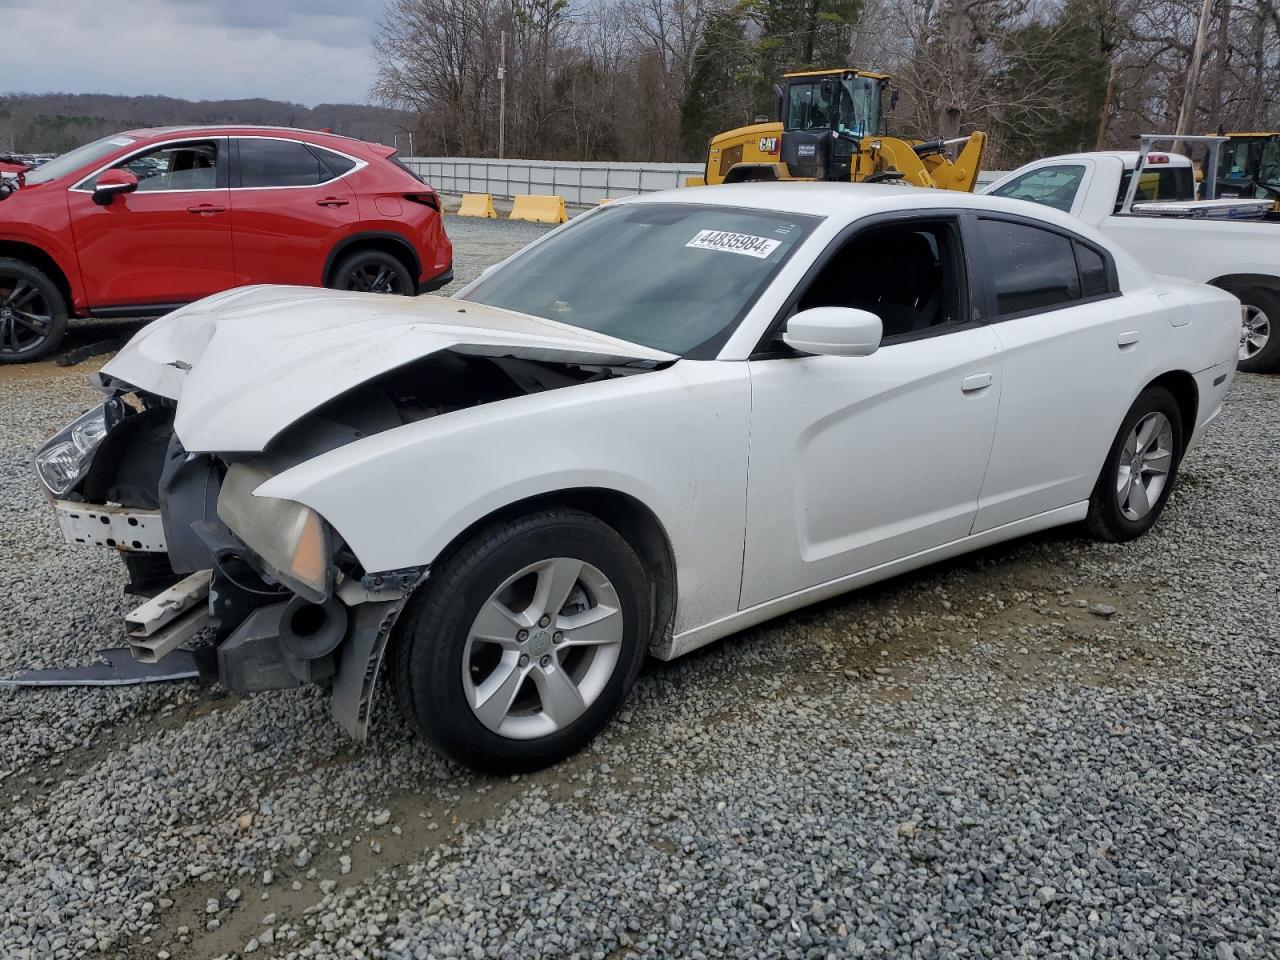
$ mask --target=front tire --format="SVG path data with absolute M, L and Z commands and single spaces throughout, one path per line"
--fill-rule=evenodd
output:
M 1172 489 L 1184 444 L 1181 411 L 1172 394 L 1164 387 L 1148 387 L 1139 396 L 1122 422 L 1092 494 L 1086 524 L 1091 535 L 1100 541 L 1121 542 L 1135 539 L 1149 530 L 1163 510 Z
M 1262 287 L 1253 287 L 1236 293 L 1242 304 L 1242 326 L 1238 364 L 1238 369 L 1248 372 L 1267 373 L 1280 369 L 1280 295 L 1273 291 Z
M 410 272 L 399 259 L 384 251 L 371 249 L 356 252 L 342 259 L 334 269 L 329 286 L 336 289 L 410 296 L 416 292 Z
M 61 341 L 66 330 L 68 315 L 66 300 L 57 286 L 44 272 L 25 262 L 9 258 L 0 258 L 0 363 L 23 363 L 42 359 L 55 349 Z
M 459 763 L 484 772 L 507 773 L 539 769 L 564 759 L 587 744 L 617 712 L 636 678 L 647 649 L 651 627 L 649 583 L 640 559 L 617 532 L 590 514 L 570 509 L 548 509 L 484 529 L 448 556 L 409 603 L 396 631 L 394 683 L 401 710 L 416 732 Z

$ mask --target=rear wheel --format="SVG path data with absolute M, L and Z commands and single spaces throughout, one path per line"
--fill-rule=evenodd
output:
M 1242 303 L 1241 318 L 1241 334 L 1238 361 L 1238 369 L 1248 372 L 1266 373 L 1280 369 L 1280 305 L 1280 295 L 1266 288 L 1254 287 L 1236 293 Z
M 403 295 L 413 295 L 416 291 L 409 271 L 399 259 L 381 250 L 365 250 L 346 256 L 335 268 L 329 285 L 336 289 Z
M 1180 410 L 1172 394 L 1162 387 L 1149 387 L 1137 399 L 1123 421 L 1093 491 L 1086 522 L 1091 534 L 1098 539 L 1114 542 L 1132 540 L 1146 532 L 1157 520 L 1170 494 L 1183 447 L 1183 426 Z
M 561 760 L 588 743 L 617 712 L 637 675 L 647 647 L 651 623 L 647 576 L 636 554 L 617 532 L 588 513 L 550 508 L 482 531 L 446 559 L 412 600 L 397 628 L 394 684 L 403 714 L 417 732 L 459 763 L 484 771 L 507 772 L 537 769 Z
M 0 363 L 30 362 L 47 356 L 62 340 L 67 324 L 67 304 L 59 288 L 44 272 L 25 262 L 8 258 L 0 258 Z

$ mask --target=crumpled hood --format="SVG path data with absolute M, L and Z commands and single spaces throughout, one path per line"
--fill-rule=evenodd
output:
M 589 364 L 623 364 L 638 361 L 669 362 L 676 356 L 546 319 L 444 297 L 428 296 L 412 298 L 301 287 L 254 286 L 218 294 L 171 313 L 143 328 L 103 369 L 103 373 L 150 392 L 178 401 L 174 430 L 190 452 L 258 452 L 289 425 L 328 400 L 387 371 L 441 350 L 484 356 L 506 356 Z

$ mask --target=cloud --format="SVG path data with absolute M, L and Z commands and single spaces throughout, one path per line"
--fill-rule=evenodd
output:
M 193 99 L 268 97 L 312 105 L 323 102 L 367 102 L 374 69 L 369 43 L 382 12 L 383 0 L 134 0 L 126 5 L 103 4 L 98 0 L 0 0 L 0 22 L 4 22 L 6 41 L 3 81 L 14 92 L 156 94 Z

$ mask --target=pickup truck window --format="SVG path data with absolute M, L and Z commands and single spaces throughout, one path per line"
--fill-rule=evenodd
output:
M 1194 178 L 1190 167 L 1173 167 L 1159 170 L 1145 169 L 1141 176 L 1134 202 L 1155 201 L 1189 201 L 1195 199 L 1195 189 Z M 1132 170 L 1126 170 L 1121 178 L 1114 210 L 1119 211 L 1123 203 L 1132 175 Z
M 996 196 L 1031 201 L 1069 213 L 1085 173 L 1084 165 L 1056 165 L 1037 168 L 1012 180 L 991 193 Z

